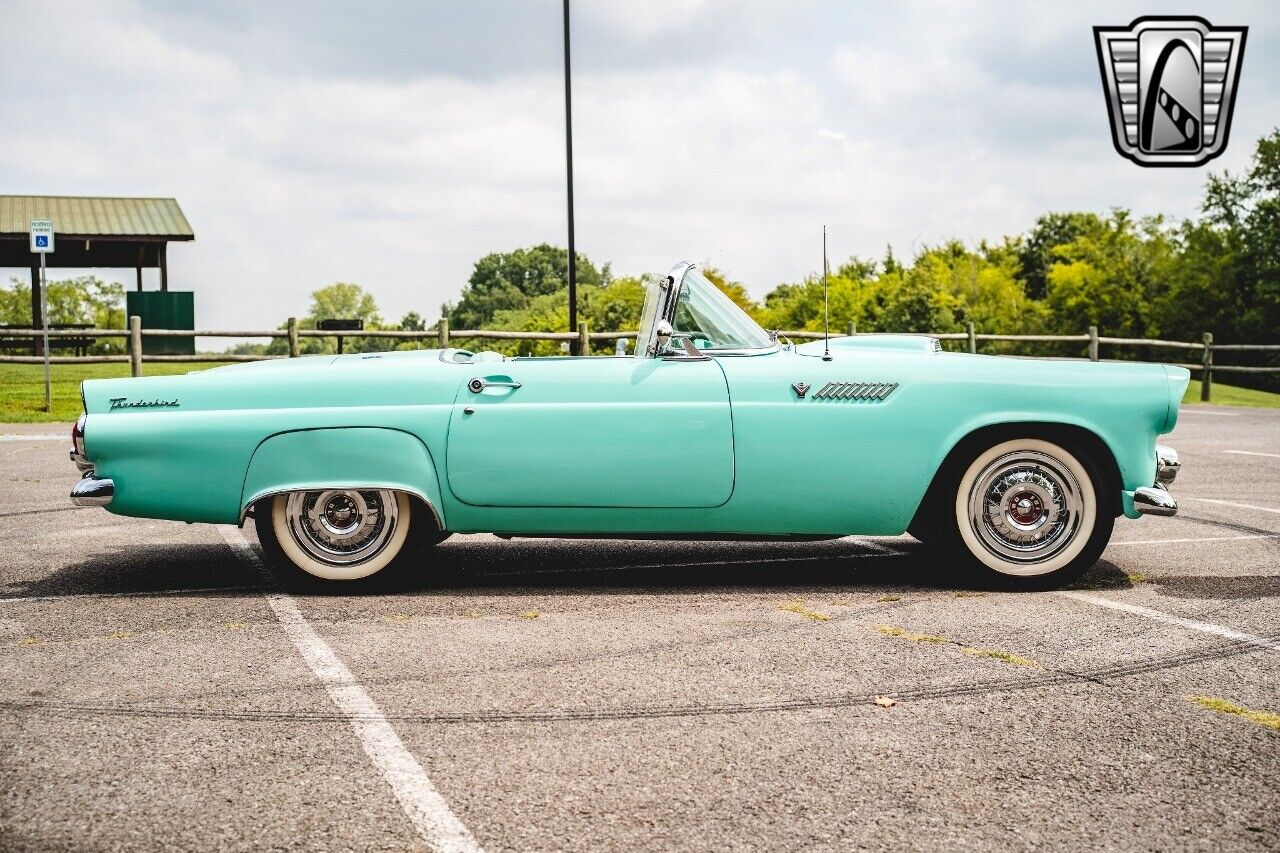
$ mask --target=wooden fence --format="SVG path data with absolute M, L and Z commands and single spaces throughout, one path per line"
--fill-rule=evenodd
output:
M 443 349 L 456 339 L 509 341 L 522 340 L 576 343 L 578 352 L 591 353 L 591 343 L 637 337 L 635 331 L 590 332 L 587 322 L 579 323 L 578 332 L 475 330 L 450 330 L 447 320 L 441 320 L 433 330 L 397 330 L 327 331 L 299 328 L 296 318 L 290 318 L 284 329 L 262 330 L 173 330 L 141 328 L 140 317 L 131 316 L 128 329 L 49 330 L 51 346 L 61 338 L 125 338 L 128 342 L 126 355 L 52 356 L 50 360 L 53 364 L 130 363 L 132 376 L 141 376 L 143 363 L 243 362 L 300 356 L 300 338 L 312 337 L 350 338 L 378 338 L 394 340 L 431 340 Z M 1089 326 L 1087 333 L 1075 335 L 1011 335 L 978 333 L 971 322 L 964 333 L 927 333 L 943 341 L 965 341 L 968 352 L 977 354 L 979 342 L 1086 343 L 1089 360 L 1100 361 L 1101 346 L 1142 347 L 1181 350 L 1200 355 L 1199 362 L 1168 362 L 1200 372 L 1202 378 L 1201 399 L 1206 402 L 1210 400 L 1214 373 L 1280 373 L 1280 366 L 1250 366 L 1214 364 L 1215 352 L 1280 352 L 1280 344 L 1214 344 L 1212 333 L 1205 332 L 1199 342 L 1100 336 L 1097 326 Z M 288 339 L 288 355 L 203 354 L 185 355 L 142 355 L 143 337 L 218 337 Z M 820 331 L 780 331 L 779 338 L 795 340 L 816 340 L 824 337 Z M 41 356 L 0 355 L 0 363 L 44 363 Z M 5 336 L 38 339 L 43 334 L 40 330 L 6 328 Z M 851 323 L 844 333 L 833 337 L 859 334 Z

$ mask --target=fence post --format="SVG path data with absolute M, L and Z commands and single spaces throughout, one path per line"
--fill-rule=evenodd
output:
M 975 325 L 973 322 L 967 322 L 968 349 L 969 353 L 973 354 L 977 354 L 977 345 Z
M 1205 331 L 1203 338 L 1204 349 L 1202 359 L 1202 377 L 1201 402 L 1211 402 L 1213 356 L 1212 352 L 1213 334 Z
M 134 378 L 142 375 L 142 352 L 141 317 L 133 314 L 129 319 L 129 346 L 131 374 Z
M 852 337 L 856 336 L 857 332 L 856 321 L 850 321 L 848 327 L 848 336 Z
M 578 325 L 578 351 L 580 355 L 587 356 L 591 355 L 591 347 L 588 322 L 582 320 Z
M 299 348 L 298 323 L 296 317 L 289 317 L 287 321 L 289 358 L 298 358 L 300 353 Z
M 1088 327 L 1089 342 L 1088 345 L 1088 356 L 1091 361 L 1095 362 L 1099 361 L 1099 337 L 1098 328 L 1095 324 Z
M 441 349 L 448 349 L 450 340 L 449 337 L 449 323 L 447 317 L 442 317 L 439 322 L 437 327 L 438 339 L 438 344 Z

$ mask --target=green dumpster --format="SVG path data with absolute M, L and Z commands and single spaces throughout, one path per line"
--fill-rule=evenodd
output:
M 126 316 L 140 316 L 142 329 L 167 329 L 194 330 L 194 292 L 170 291 L 128 291 L 126 295 Z M 195 352 L 194 337 L 151 337 L 143 336 L 143 355 L 189 355 Z

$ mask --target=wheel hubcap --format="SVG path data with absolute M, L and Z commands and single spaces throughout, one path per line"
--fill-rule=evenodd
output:
M 392 536 L 398 519 L 398 505 L 394 494 L 388 490 L 327 490 L 290 493 L 286 508 L 290 531 L 296 543 L 313 558 L 332 565 L 350 565 L 367 561 L 380 553 Z
M 969 497 L 970 521 L 982 545 L 1000 558 L 1020 563 L 1036 563 L 1049 559 L 1070 544 L 1080 527 L 1083 504 L 1080 487 L 1072 473 L 1056 459 L 1040 452 L 1020 451 L 997 458 L 985 468 L 975 481 Z

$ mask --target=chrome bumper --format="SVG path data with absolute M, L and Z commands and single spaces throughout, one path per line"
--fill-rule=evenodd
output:
M 96 479 L 90 471 L 74 486 L 70 494 L 70 500 L 75 506 L 92 507 L 104 507 L 110 504 L 114 496 L 114 482 L 110 479 Z
M 1156 465 L 1156 480 L 1152 486 L 1138 488 L 1134 494 L 1134 508 L 1139 514 L 1165 517 L 1174 516 L 1177 511 L 1177 502 L 1165 486 L 1174 481 L 1181 466 L 1177 452 L 1172 448 L 1165 445 L 1157 444 L 1155 449 Z

